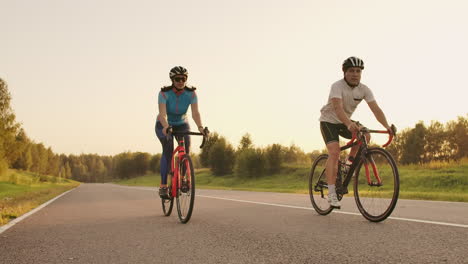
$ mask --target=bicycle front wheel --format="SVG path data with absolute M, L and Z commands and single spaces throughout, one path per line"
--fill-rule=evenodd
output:
M 173 208 L 174 200 L 172 196 L 171 195 L 170 199 L 161 198 L 162 207 L 164 215 L 166 216 L 170 216 Z M 168 185 L 169 190 L 168 190 L 170 195 L 172 188 L 172 173 L 170 173 L 167 175 L 169 183 Z
M 309 176 L 309 193 L 311 202 L 314 208 L 318 213 L 322 215 L 326 215 L 330 213 L 333 209 L 328 202 L 328 187 L 327 180 L 325 172 L 326 164 L 329 155 L 323 154 L 318 157 L 314 162 Z
M 179 219 L 182 223 L 186 223 L 190 220 L 192 213 L 194 205 L 195 193 L 195 176 L 192 162 L 189 156 L 187 154 L 180 162 L 178 167 L 179 173 L 179 181 L 176 198 L 178 211 Z
M 161 198 L 163 212 L 165 216 L 170 216 L 173 208 L 173 204 L 174 200 L 172 197 L 169 199 Z
M 399 173 L 395 162 L 391 155 L 385 150 L 381 148 L 369 148 L 364 158 L 360 160 L 356 168 L 354 187 L 354 194 L 356 203 L 359 210 L 364 217 L 370 221 L 375 222 L 379 222 L 384 220 L 390 216 L 396 205 L 399 194 Z

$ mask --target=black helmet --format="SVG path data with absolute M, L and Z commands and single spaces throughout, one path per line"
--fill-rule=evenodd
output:
M 175 76 L 178 75 L 186 75 L 184 76 L 188 77 L 188 73 L 187 69 L 181 66 L 175 66 L 177 67 L 173 67 L 170 71 L 169 75 L 171 79 Z
M 355 57 L 348 57 L 343 63 L 342 68 L 345 73 L 346 71 L 346 70 L 352 67 L 358 67 L 362 69 L 364 69 L 364 63 L 362 59 Z

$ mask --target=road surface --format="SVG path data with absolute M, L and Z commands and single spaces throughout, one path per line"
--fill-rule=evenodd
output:
M 359 214 L 352 197 L 343 200 L 342 210 L 327 216 L 319 216 L 311 207 L 308 195 L 210 190 L 197 190 L 194 213 L 188 224 L 179 223 L 176 209 L 170 217 L 163 216 L 156 188 L 119 186 L 111 184 L 83 184 L 77 188 L 59 198 L 35 213 L 5 230 L 0 230 L 0 263 L 205 263 L 455 263 L 468 263 L 468 203 L 439 202 L 400 200 L 391 218 L 379 223 L 370 223 Z

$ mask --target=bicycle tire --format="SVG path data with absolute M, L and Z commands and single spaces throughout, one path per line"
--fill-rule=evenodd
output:
M 399 172 L 396 163 L 390 153 L 381 148 L 369 148 L 364 158 L 360 160 L 356 168 L 354 187 L 354 195 L 357 206 L 362 215 L 368 220 L 374 222 L 379 222 L 384 220 L 390 216 L 396 205 L 399 194 Z M 367 164 L 370 178 L 374 182 L 370 184 L 367 178 L 364 165 L 364 171 L 362 171 L 364 164 Z M 381 179 L 381 184 L 377 184 L 377 179 L 376 174 Z
M 164 215 L 166 216 L 170 216 L 173 208 L 174 200 L 172 196 L 170 199 L 168 199 L 162 198 L 161 201 Z
M 311 171 L 309 177 L 309 194 L 312 205 L 316 212 L 321 215 L 326 215 L 332 212 L 333 209 L 328 202 L 328 187 L 327 180 L 325 172 L 326 164 L 328 158 L 328 154 L 323 154 L 316 158 L 312 166 Z
M 179 184 L 178 184 L 176 200 L 179 219 L 181 223 L 187 223 L 190 219 L 193 211 L 195 195 L 195 174 L 190 156 L 186 155 L 178 164 L 179 176 Z
M 164 215 L 166 216 L 170 216 L 172 211 L 174 202 L 174 198 L 172 197 L 169 199 L 161 198 L 162 207 Z M 168 187 L 169 194 L 171 193 L 172 187 L 172 175 L 170 172 L 167 177 L 169 182 Z

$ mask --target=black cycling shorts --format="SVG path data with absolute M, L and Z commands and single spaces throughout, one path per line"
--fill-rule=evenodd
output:
M 341 136 L 345 138 L 350 139 L 352 138 L 352 134 L 347 128 L 344 124 L 340 123 L 339 124 L 335 124 L 327 122 L 320 122 L 320 127 L 323 139 L 324 139 L 326 145 L 327 144 L 334 142 L 339 142 L 339 136 Z

